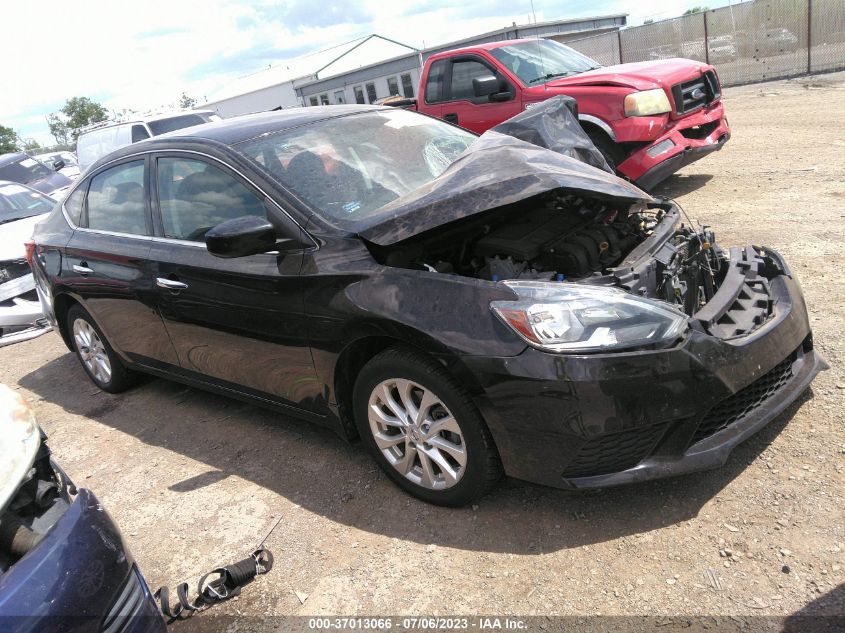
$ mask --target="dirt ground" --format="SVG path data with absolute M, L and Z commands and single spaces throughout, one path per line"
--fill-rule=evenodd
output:
M 195 579 L 205 571 L 248 554 L 275 527 L 265 544 L 276 554 L 276 570 L 249 586 L 240 598 L 215 608 L 217 614 L 518 614 L 783 615 L 797 613 L 845 613 L 845 398 L 845 288 L 841 270 L 845 247 L 845 73 L 727 89 L 724 101 L 734 136 L 722 151 L 691 165 L 665 183 L 660 192 L 677 198 L 691 216 L 714 227 L 721 245 L 766 244 L 782 252 L 802 279 L 818 348 L 833 368 L 819 376 L 810 391 L 762 432 L 735 450 L 726 466 L 717 471 L 593 493 L 573 493 L 507 480 L 475 507 L 457 510 L 438 508 L 413 500 L 389 482 L 357 445 L 349 446 L 328 432 L 260 409 L 162 380 L 152 380 L 120 397 L 97 391 L 55 333 L 0 351 L 0 381 L 19 388 L 30 400 L 60 462 L 79 485 L 92 489 L 117 521 L 151 587 Z

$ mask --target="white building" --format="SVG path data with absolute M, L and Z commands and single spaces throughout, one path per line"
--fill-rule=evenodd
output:
M 349 103 L 369 103 L 393 95 L 415 98 L 423 62 L 430 54 L 486 42 L 532 37 L 550 38 L 561 42 L 621 29 L 626 23 L 625 13 L 605 16 L 553 21 L 519 26 L 515 24 L 499 30 L 474 36 L 423 50 L 374 34 L 288 61 L 238 79 L 210 97 L 207 103 L 197 104 L 198 108 L 215 110 L 223 117 L 289 107 Z

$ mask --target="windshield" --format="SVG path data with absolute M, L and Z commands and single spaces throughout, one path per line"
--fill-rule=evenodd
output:
M 551 40 L 539 39 L 492 49 L 490 52 L 494 57 L 511 71 L 526 85 L 541 83 L 557 77 L 565 77 L 601 67 L 598 62 L 558 42 Z
M 147 124 L 154 135 L 159 135 L 178 130 L 206 123 L 213 120 L 209 114 L 202 113 L 196 114 L 188 114 L 162 119 L 148 121 Z
M 332 223 L 350 230 L 358 229 L 364 220 L 370 221 L 382 206 L 424 185 L 442 173 L 477 138 L 473 134 L 435 119 L 404 110 L 380 110 L 320 121 L 290 130 L 240 143 L 238 149 L 260 164 L 287 188 L 291 190 Z
M 38 215 L 50 212 L 55 203 L 52 199 L 39 192 L 15 184 L 0 185 L 0 224 Z
M 20 160 L 0 167 L 0 180 L 7 180 L 26 184 L 50 177 L 53 172 L 46 166 L 33 158 L 25 157 Z

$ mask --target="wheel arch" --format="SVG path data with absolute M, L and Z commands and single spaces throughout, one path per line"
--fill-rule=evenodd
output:
M 53 300 L 53 308 L 58 330 L 65 344 L 70 351 L 74 351 L 71 334 L 68 329 L 67 316 L 70 309 L 73 305 L 82 305 L 79 301 L 67 293 L 62 293 L 55 296 Z
M 352 412 L 352 393 L 358 373 L 370 360 L 383 351 L 394 346 L 403 346 L 435 360 L 468 390 L 473 400 L 483 393 L 483 388 L 457 354 L 433 338 L 419 331 L 404 327 L 397 331 L 394 327 L 391 331 L 379 330 L 363 334 L 344 347 L 336 361 L 333 374 L 333 386 L 336 405 L 343 427 L 348 439 L 357 439 L 358 435 Z

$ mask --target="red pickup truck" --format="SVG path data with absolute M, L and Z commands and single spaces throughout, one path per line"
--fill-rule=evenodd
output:
M 581 125 L 611 165 L 620 174 L 646 190 L 682 167 L 723 146 L 730 137 L 730 130 L 722 108 L 720 83 L 714 66 L 686 59 L 675 59 L 625 64 L 606 67 L 554 40 L 524 39 L 488 43 L 432 55 L 426 61 L 422 72 L 416 107 L 419 111 L 481 133 L 541 101 L 561 94 L 576 98 Z

